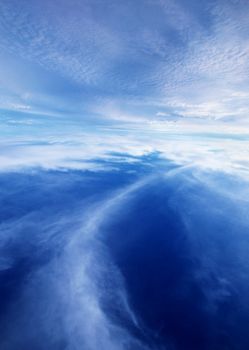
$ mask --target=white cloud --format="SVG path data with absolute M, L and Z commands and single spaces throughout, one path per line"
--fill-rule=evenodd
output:
M 38 5 L 35 1 L 30 1 L 28 5 L 14 8 L 12 3 L 5 1 L 1 2 L 2 20 L 0 26 L 0 46 L 7 55 L 3 60 L 5 66 L 10 66 L 3 82 L 5 89 L 3 96 L 9 96 L 6 103 L 1 101 L 2 109 L 7 103 L 13 111 L 18 109 L 25 110 L 21 106 L 29 106 L 29 112 L 56 115 L 56 105 L 65 111 L 64 115 L 73 119 L 82 115 L 82 120 L 92 113 L 102 118 L 123 122 L 143 123 L 150 119 L 154 120 L 157 112 L 175 116 L 209 119 L 223 119 L 227 122 L 244 123 L 248 118 L 247 100 L 249 61 L 249 36 L 248 13 L 244 2 L 235 3 L 222 1 L 218 3 L 213 2 L 201 8 L 197 3 L 185 5 L 180 1 L 162 0 L 144 2 L 142 15 L 138 16 L 142 5 L 129 3 L 117 4 L 108 1 L 104 7 L 97 1 L 82 3 L 74 0 L 71 5 L 61 0 L 53 2 L 45 2 Z M 46 92 L 48 88 L 58 76 L 70 84 L 77 85 L 77 93 L 71 92 L 58 98 Z M 30 85 L 25 82 L 24 74 L 13 74 L 11 67 L 22 70 L 14 61 L 14 57 L 19 57 L 30 66 L 28 70 L 34 72 L 26 79 L 32 81 Z M 37 66 L 41 67 L 48 80 L 47 86 L 43 86 L 41 97 L 35 90 L 39 84 L 43 84 L 41 77 L 35 80 Z M 55 89 L 59 95 L 61 82 L 58 80 Z M 13 62 L 6 59 L 8 55 L 12 57 Z M 56 75 L 49 80 L 50 73 Z
M 23 171 L 38 167 L 49 169 L 76 169 L 98 171 L 112 170 L 119 169 L 119 162 L 139 162 L 140 156 L 155 152 L 159 152 L 161 156 L 183 165 L 192 165 L 197 167 L 215 169 L 235 173 L 248 178 L 249 163 L 248 158 L 249 151 L 248 142 L 249 135 L 239 128 L 236 132 L 230 125 L 224 130 L 223 123 L 217 129 L 217 123 L 207 126 L 206 123 L 193 124 L 185 123 L 184 119 L 175 123 L 156 122 L 148 125 L 142 131 L 140 126 L 128 129 L 103 127 L 94 132 L 74 134 L 73 138 L 68 134 L 40 138 L 39 142 L 31 138 L 17 141 L 15 137 L 3 142 L 0 149 L 0 157 L 1 171 Z M 125 154 L 120 158 L 112 153 Z M 129 158 L 124 155 L 132 155 L 136 158 Z

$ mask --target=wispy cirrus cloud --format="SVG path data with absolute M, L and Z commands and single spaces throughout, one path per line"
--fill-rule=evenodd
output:
M 15 2 L 2 2 L 1 6 L 2 12 L 1 29 L 4 35 L 2 36 L 0 41 L 1 45 L 4 49 L 31 61 L 37 63 L 46 68 L 57 72 L 80 83 L 94 83 L 101 74 L 111 55 L 115 55 L 115 38 L 113 33 L 109 33 L 105 28 L 92 19 L 90 15 L 86 17 L 82 20 L 82 14 L 89 11 L 88 6 L 85 2 L 81 5 L 78 1 L 72 4 L 74 9 L 73 14 L 70 10 L 70 6 L 65 3 L 61 4 L 62 8 L 60 9 L 60 2 L 39 4 L 33 0 L 29 4 L 13 1 Z
M 70 4 L 62 0 L 51 2 L 45 1 L 39 4 L 35 1 L 7 1 L 1 1 L 0 44 L 2 55 L 3 77 L 6 70 L 15 72 L 6 74 L 2 82 L 3 95 L 12 99 L 12 105 L 30 105 L 35 112 L 40 100 L 41 110 L 50 109 L 53 115 L 56 104 L 61 106 L 59 113 L 71 116 L 72 123 L 77 118 L 87 119 L 95 114 L 94 110 L 99 109 L 104 105 L 119 105 L 108 113 L 103 112 L 101 117 L 123 122 L 139 121 L 155 119 L 157 113 L 169 114 L 185 118 L 220 119 L 231 122 L 245 123 L 247 119 L 246 96 L 248 88 L 249 37 L 248 12 L 246 4 L 242 1 L 198 2 L 194 0 L 189 2 L 168 0 L 118 3 L 109 0 L 103 4 L 97 1 L 87 1 L 81 2 L 74 0 Z

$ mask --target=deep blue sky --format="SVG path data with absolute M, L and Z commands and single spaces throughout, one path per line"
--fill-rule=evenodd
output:
M 248 203 L 249 183 L 236 176 L 218 172 L 183 167 L 164 161 L 158 155 L 136 158 L 135 164 L 128 161 L 119 162 L 118 155 L 113 163 L 99 162 L 113 167 L 104 171 L 23 171 L 0 174 L 0 327 L 1 331 L 0 348 L 4 350 L 144 350 L 247 350 L 249 345 L 249 310 L 248 258 L 249 236 Z

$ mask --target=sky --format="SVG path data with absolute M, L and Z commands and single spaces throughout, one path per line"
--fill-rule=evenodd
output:
M 162 159 L 157 155 L 138 156 L 120 160 L 116 154 L 116 161 L 100 161 L 106 170 L 94 170 L 30 169 L 0 173 L 0 348 L 4 350 L 128 350 L 225 350 L 230 349 L 247 350 L 249 345 L 248 327 L 249 321 L 249 295 L 248 272 L 249 228 L 248 211 L 249 182 L 236 175 L 201 169 L 195 166 L 180 166 Z
M 115 152 L 141 154 L 160 152 L 173 160 L 198 162 L 213 167 L 215 163 L 220 168 L 234 167 L 248 169 L 248 149 L 249 127 L 248 123 L 249 51 L 249 8 L 247 0 L 191 1 L 177 0 L 98 1 L 60 0 L 51 1 L 23 0 L 1 0 L 0 5 L 0 145 L 1 170 L 28 166 L 86 168 L 91 159 Z
M 74 128 L 92 129 L 101 126 L 122 127 L 128 124 L 130 128 L 167 130 L 171 128 L 181 132 L 200 131 L 248 133 L 249 39 L 249 8 L 247 0 L 221 0 L 217 1 L 187 0 L 86 1 L 72 0 L 39 1 L 35 0 L 0 0 L 0 101 L 1 127 L 4 135 L 10 135 L 49 132 L 52 128 L 66 132 Z
M 201 350 L 249 349 L 249 263 L 249 218 L 249 1 L 244 0 L 0 0 L 0 330 L 0 348 L 4 350 Z

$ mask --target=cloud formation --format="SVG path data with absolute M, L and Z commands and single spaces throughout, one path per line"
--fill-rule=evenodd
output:
M 73 124 L 75 117 L 90 121 L 96 114 L 105 118 L 131 122 L 155 119 L 158 112 L 178 115 L 184 118 L 220 119 L 232 123 L 247 124 L 248 111 L 246 105 L 248 85 L 249 40 L 248 11 L 245 1 L 220 1 L 219 3 L 193 0 L 189 2 L 168 0 L 118 3 L 107 1 L 103 4 L 97 1 L 73 1 L 69 4 L 62 0 L 51 2 L 45 1 L 38 5 L 36 1 L 1 1 L 0 45 L 2 50 L 0 60 L 4 71 L 12 71 L 2 82 L 3 98 L 1 109 L 23 110 L 22 106 L 27 106 L 32 111 L 53 115 L 59 103 L 58 115 L 70 117 Z M 111 113 L 110 108 L 100 111 L 101 105 L 116 106 Z

